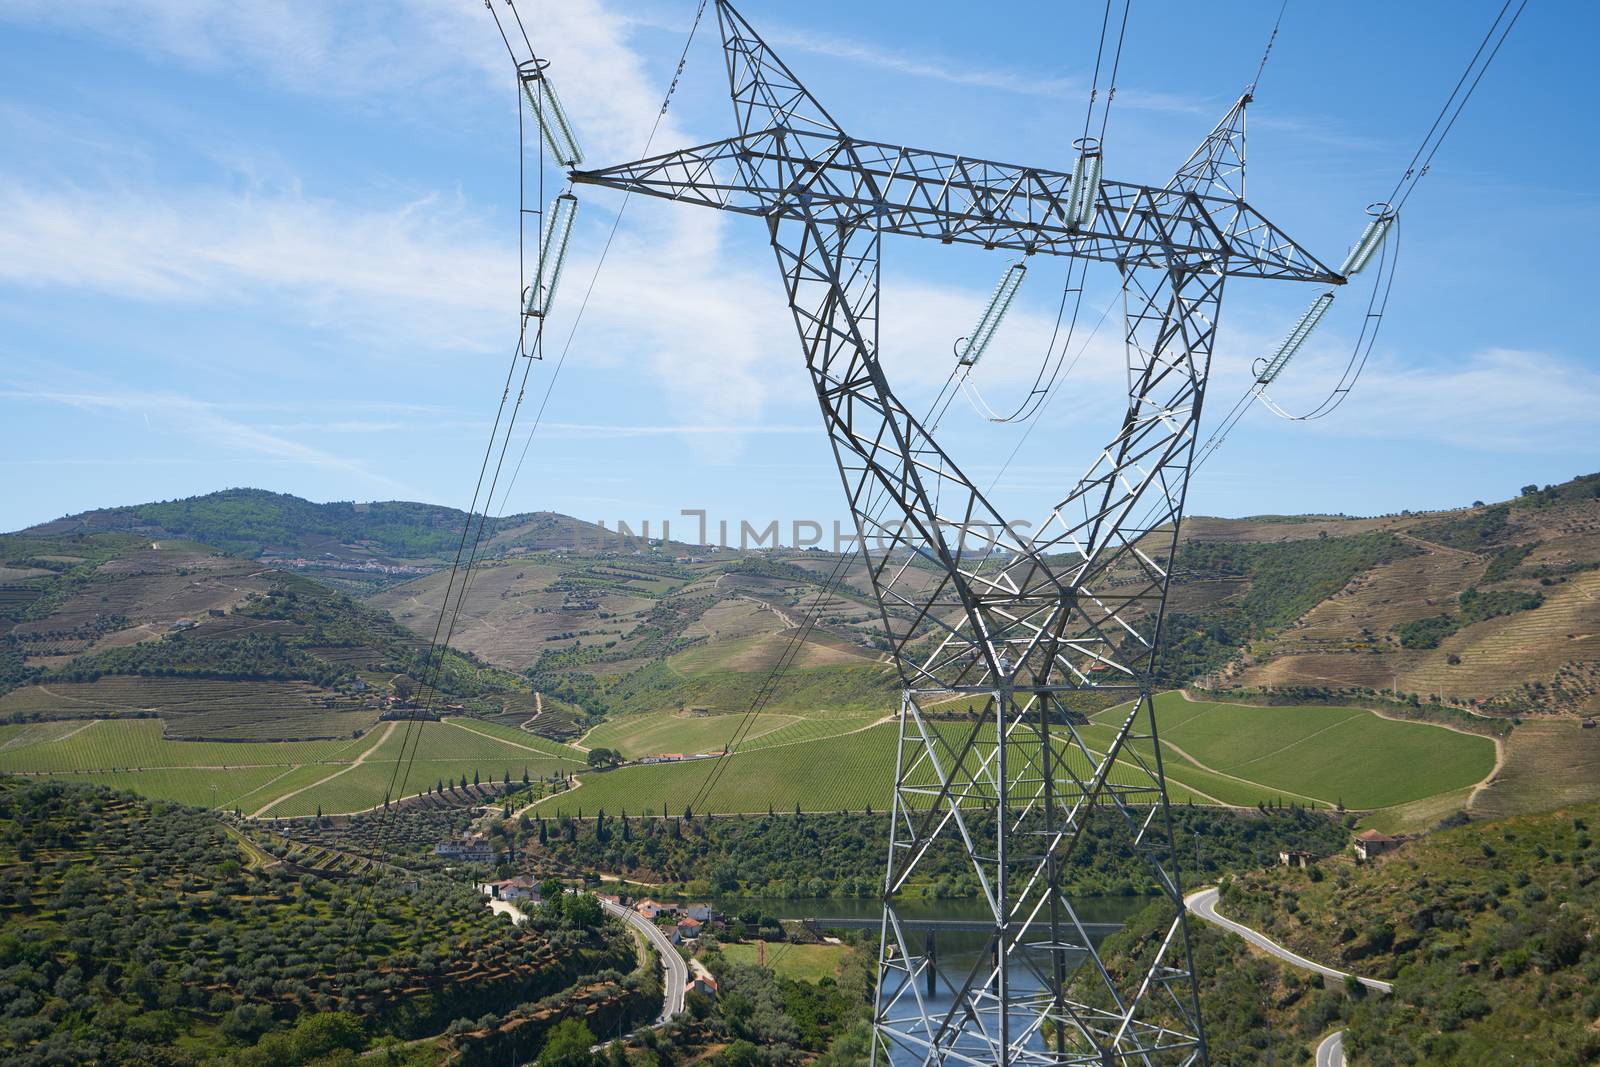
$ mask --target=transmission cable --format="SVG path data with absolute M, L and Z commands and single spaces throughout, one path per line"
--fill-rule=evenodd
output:
M 488 523 L 490 508 L 522 405 L 534 360 L 527 348 L 525 323 L 520 327 L 513 362 L 479 476 L 479 490 L 497 439 L 500 443 L 499 453 L 465 566 L 462 573 L 461 556 L 477 507 L 479 493 L 476 489 L 464 525 L 421 679 L 424 690 L 419 712 L 408 719 L 400 752 L 385 795 L 385 805 L 398 794 L 403 798 L 428 719 L 439 693 L 439 683 L 448 659 L 450 644 L 460 617 Z M 519 211 L 519 310 L 525 279 L 522 246 L 526 215 L 525 196 L 525 145 L 526 133 L 522 102 L 525 92 L 519 73 L 517 80 Z M 517 359 L 525 359 L 518 391 L 503 438 L 498 431 Z M 542 137 L 539 144 L 539 203 L 543 208 L 545 145 Z M 497 14 L 490 3 L 486 3 L 516 68 L 520 68 Z M 541 314 L 535 335 L 534 353 L 541 349 L 545 319 Z M 542 110 L 538 118 L 543 123 L 544 94 L 539 94 L 534 105 Z M 447 612 L 451 619 L 440 643 L 440 630 Z M 531 62 L 539 62 L 529 42 Z M 507 0 L 515 16 L 515 5 Z M 462 577 L 457 589 L 457 573 Z
M 1324 417 L 1341 406 L 1358 381 L 1375 342 L 1392 289 L 1399 248 L 1398 214 L 1429 169 L 1433 160 L 1525 8 L 1528 0 L 1522 0 L 1506 20 L 1513 0 L 1505 1 L 1385 202 L 1373 205 L 1368 211 L 1377 211 L 1380 219 L 1387 215 L 1392 221 L 1395 234 L 1393 251 L 1386 240 L 1383 244 L 1378 276 L 1358 338 L 1342 376 L 1325 398 L 1305 415 L 1291 415 L 1268 397 L 1261 382 L 1251 384 L 1240 403 L 1257 396 L 1268 409 L 1289 421 L 1307 421 Z M 1220 446 L 1227 433 L 1242 416 L 1242 412 L 1219 429 L 1222 435 L 1213 434 L 1216 443 L 1207 442 L 1206 455 Z
M 550 398 L 582 321 L 633 192 L 626 190 L 565 341 L 553 367 L 533 423 L 529 430 L 501 503 L 502 516 L 511 491 L 515 486 L 535 434 L 540 426 Z M 639 156 L 647 156 L 669 107 L 685 68 L 687 57 L 709 0 L 700 0 L 671 81 Z
M 1390 200 L 1373 207 L 1390 211 L 1395 216 L 1394 250 L 1383 244 L 1378 276 L 1355 348 L 1338 383 L 1323 400 L 1305 415 L 1292 416 L 1270 399 L 1259 381 L 1251 384 L 1198 451 L 1190 473 L 1198 470 L 1225 442 L 1256 398 L 1277 415 L 1293 422 L 1324 418 L 1342 404 L 1358 381 L 1372 349 L 1388 303 L 1398 259 L 1399 239 L 1398 212 L 1431 166 L 1431 162 L 1525 8 L 1528 0 L 1521 0 L 1508 21 L 1504 20 L 1513 0 L 1505 1 L 1390 194 Z M 1499 36 L 1489 48 L 1498 29 Z
M 934 432 L 957 391 L 966 393 L 977 409 L 992 422 L 1005 423 L 1030 419 L 1034 420 L 990 484 L 990 493 L 1016 456 L 1049 399 L 1063 382 L 1062 368 L 1072 344 L 1081 307 L 1088 264 L 1069 260 L 1066 279 L 1046 355 L 1028 395 L 1010 415 L 998 416 L 967 381 L 973 366 L 958 363 L 930 408 L 929 417 L 933 420 L 928 432 Z M 690 810 L 708 798 L 726 769 L 727 757 L 745 739 L 813 629 L 822 604 L 831 597 L 833 588 L 846 564 L 858 555 L 864 556 L 864 545 L 859 544 L 850 555 L 841 554 L 833 572 L 823 584 L 802 627 L 797 628 L 730 737 L 724 756 L 716 761 L 689 802 Z M 1114 0 L 1107 0 L 1085 121 L 1083 145 L 1087 146 Z M 1118 30 L 1099 142 L 1104 141 L 1132 0 L 1125 0 Z M 1076 294 L 1066 336 L 1052 365 L 1068 297 Z M 1105 320 L 1110 303 L 1066 370 L 1068 376 Z M 1073 267 L 1079 266 L 1077 286 L 1073 284 Z M 942 491 L 943 469 L 941 461 L 939 487 Z M 869 503 L 869 519 L 874 515 Z
M 1072 343 L 1081 309 L 1089 261 L 1073 258 L 1068 261 L 1062 294 L 1049 343 L 1029 391 L 1010 414 L 1000 414 L 984 399 L 971 377 L 976 360 L 967 363 L 960 379 L 961 388 L 979 415 L 992 423 L 1005 424 L 1026 420 L 1038 410 L 1055 384 Z M 1104 147 L 1111 107 L 1114 101 L 1132 0 L 1125 0 L 1115 43 L 1099 136 L 1091 139 L 1089 135 L 1099 88 L 1100 73 L 1106 49 L 1106 38 L 1112 13 L 1113 0 L 1106 0 L 1089 99 L 1086 110 L 1083 137 L 1073 144 L 1081 151 L 1075 168 L 1089 167 L 1091 157 L 1098 159 Z M 1069 295 L 1074 296 L 1072 312 L 1058 356 L 1055 352 Z M 1020 260 L 1010 270 L 1024 269 Z
M 527 361 L 512 418 L 508 424 L 497 464 L 495 476 L 491 481 L 485 504 L 460 590 L 457 594 L 449 628 L 445 632 L 446 649 L 455 628 L 473 577 L 473 571 L 485 528 L 494 509 L 493 500 L 500 474 L 515 427 L 516 416 L 520 409 L 531 368 L 535 360 L 542 360 L 545 317 L 541 315 L 535 336 L 535 343 L 530 350 L 525 344 L 525 324 L 523 337 L 519 337 L 517 356 L 526 356 Z M 581 320 L 622 218 L 623 211 L 619 210 L 599 260 L 596 265 L 584 297 L 557 362 L 548 381 L 533 423 L 524 444 L 511 478 L 501 499 L 499 511 L 495 515 L 496 524 L 503 517 L 511 490 L 520 471 L 533 437 L 541 422 L 556 380 L 563 365 Z M 648 154 L 649 148 L 667 111 L 683 70 L 689 46 L 702 19 L 708 0 L 700 0 L 693 23 L 675 74 L 653 124 L 642 155 Z M 416 742 L 412 744 L 409 757 L 405 757 L 405 740 L 402 745 L 402 757 L 405 761 L 405 772 L 400 781 L 400 790 L 405 790 L 420 741 L 420 727 L 416 732 Z M 441 651 L 438 656 L 438 666 L 434 672 L 434 683 L 429 688 L 429 703 L 424 706 L 424 715 L 431 710 L 431 702 L 437 694 L 437 682 L 447 651 Z M 519 31 L 529 49 L 530 55 L 534 55 L 529 37 L 513 0 L 505 0 L 516 20 Z M 486 5 L 495 19 L 496 25 L 515 65 L 518 65 L 515 51 L 511 46 L 498 15 L 486 0 Z M 540 204 L 543 201 L 544 140 L 540 140 Z M 519 145 L 524 144 L 524 135 L 521 104 L 521 87 L 519 83 Z M 519 287 L 525 280 L 524 269 L 521 264 L 521 237 L 519 220 Z M 451 587 L 447 587 L 445 605 L 441 609 L 441 620 L 448 605 L 455 572 L 453 566 Z M 521 174 L 523 152 L 519 147 L 519 178 Z M 412 734 L 408 723 L 407 741 L 411 740 Z M 489 448 L 492 452 L 495 437 L 491 437 Z M 541 94 L 538 106 L 543 107 L 543 98 Z M 519 202 L 519 208 L 525 208 L 525 204 Z M 621 208 L 626 208 L 626 197 Z M 498 435 L 498 419 L 495 430 Z

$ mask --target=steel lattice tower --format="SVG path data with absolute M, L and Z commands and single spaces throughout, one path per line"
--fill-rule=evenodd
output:
M 1087 221 L 1070 207 L 1073 174 L 861 140 L 848 135 L 729 3 L 716 4 L 738 133 L 735 137 L 601 170 L 574 172 L 573 180 L 757 216 L 765 220 L 904 688 L 882 926 L 873 1058 L 886 1062 L 1096 1064 L 1205 1064 L 1206 1053 L 1151 697 L 1151 677 L 1225 280 L 1238 277 L 1340 284 L 1343 280 L 1243 201 L 1245 95 L 1165 186 L 1102 181 Z M 1009 525 L 893 392 L 878 361 L 879 249 L 885 233 L 1115 263 L 1127 286 L 1128 399 L 1119 429 L 1070 492 L 1035 526 Z M 1063 886 L 1082 842 L 1117 838 L 1160 889 L 1172 917 L 1127 971 L 1106 967 Z M 988 948 L 964 976 L 944 973 L 901 921 L 897 896 L 935 844 L 963 850 L 994 923 Z M 1072 698 L 1109 691 L 1132 702 L 1113 730 L 1084 731 Z M 983 704 L 977 721 L 937 723 L 925 714 L 930 703 L 954 698 Z

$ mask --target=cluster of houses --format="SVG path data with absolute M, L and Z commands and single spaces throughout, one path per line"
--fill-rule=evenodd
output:
M 711 905 L 706 903 L 692 903 L 684 905 L 660 902 L 646 897 L 633 903 L 632 908 L 638 915 L 659 926 L 663 924 L 663 920 L 674 921 L 672 928 L 666 932 L 673 944 L 698 940 L 706 926 L 715 917 Z M 620 906 L 621 898 L 614 895 L 602 894 L 602 898 Z
M 521 901 L 533 905 L 542 904 L 542 896 L 537 882 L 530 875 L 522 875 L 511 878 L 487 883 L 482 886 L 483 891 L 494 899 L 509 902 Z
M 1404 843 L 1404 839 L 1384 834 L 1374 829 L 1367 829 L 1356 835 L 1351 842 L 1352 849 L 1359 861 L 1369 861 L 1378 856 L 1397 849 Z M 1281 866 L 1297 868 L 1309 868 L 1315 859 L 1314 853 L 1302 850 L 1282 850 L 1279 854 L 1279 862 Z
M 465 863 L 479 863 L 491 865 L 497 863 L 500 855 L 484 835 L 467 831 L 462 832 L 439 842 L 434 849 L 435 854 L 443 858 L 455 860 Z

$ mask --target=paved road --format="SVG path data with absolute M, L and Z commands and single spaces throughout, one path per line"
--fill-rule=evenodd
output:
M 1315 1061 L 1317 1067 L 1345 1067 L 1345 1061 L 1343 1049 L 1343 1041 L 1344 1033 L 1341 1029 L 1329 1035 L 1317 1046 Z
M 601 905 L 608 913 L 630 925 L 646 936 L 659 952 L 665 974 L 665 994 L 662 1012 L 655 1025 L 663 1025 L 683 1010 L 688 979 L 688 969 L 685 962 L 662 930 L 631 909 L 602 899 Z
M 1190 912 L 1203 920 L 1244 938 L 1248 942 L 1298 968 L 1310 971 L 1341 982 L 1351 976 L 1347 973 L 1316 963 L 1288 950 L 1256 930 L 1223 917 L 1215 911 L 1219 893 L 1215 886 L 1193 892 L 1184 899 Z M 1369 989 L 1383 993 L 1392 993 L 1392 983 L 1358 976 L 1358 980 Z
M 641 932 L 658 950 L 665 973 L 665 994 L 662 1012 L 655 1025 L 663 1025 L 684 1009 L 688 975 L 687 965 L 666 936 L 660 929 L 633 910 L 602 899 L 600 903 L 605 911 Z M 491 898 L 486 903 L 495 913 L 508 915 L 514 922 L 521 923 L 528 917 L 520 908 L 509 902 Z

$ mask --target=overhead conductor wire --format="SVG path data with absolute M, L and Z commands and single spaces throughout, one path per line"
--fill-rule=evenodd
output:
M 540 315 L 533 347 L 527 349 L 519 335 L 518 356 L 528 356 L 511 421 L 507 425 L 495 471 L 485 502 L 484 511 L 479 520 L 478 529 L 451 616 L 450 626 L 445 632 L 445 643 L 438 653 L 439 666 L 433 671 L 434 684 L 429 687 L 429 696 L 425 711 L 431 708 L 431 701 L 437 693 L 437 681 L 450 639 L 463 606 L 486 525 L 493 510 L 492 505 L 500 475 L 515 427 L 516 418 L 524 398 L 526 385 L 533 361 L 542 358 L 545 317 Z M 545 389 L 538 409 L 501 500 L 499 511 L 495 513 L 496 519 L 503 517 L 509 496 L 519 474 L 533 437 L 541 422 L 556 381 L 563 366 L 620 223 L 628 201 L 625 197 L 594 270 L 582 301 Z M 653 124 L 642 155 L 647 154 L 650 146 L 668 109 L 683 69 L 688 50 L 703 16 L 708 0 L 700 0 L 674 76 Z M 418 744 L 413 741 L 409 757 L 405 756 L 405 742 L 402 744 L 402 757 L 405 761 L 405 773 L 400 782 L 400 790 L 403 792 L 416 756 Z M 515 19 L 521 36 L 533 56 L 531 41 L 513 0 L 505 0 Z M 495 19 L 496 24 L 515 66 L 517 58 L 498 15 L 486 0 L 486 5 Z M 543 198 L 544 142 L 541 138 L 539 159 L 540 165 L 539 189 L 541 206 Z M 446 592 L 447 605 L 459 563 L 460 549 L 458 545 L 457 564 L 452 567 L 451 583 Z M 524 137 L 521 106 L 521 87 L 519 84 L 519 143 Z M 497 416 L 495 436 L 491 437 L 489 451 L 492 451 L 498 432 L 499 421 Z M 519 250 L 519 284 L 522 280 L 521 255 Z M 409 722 L 406 741 L 412 739 Z M 522 165 L 520 157 L 525 153 L 519 152 L 519 177 Z M 538 97 L 541 108 L 544 96 Z M 438 626 L 436 625 L 435 642 L 438 636 Z M 446 608 L 441 607 L 441 619 Z M 416 736 L 420 742 L 420 727 Z M 474 508 L 478 498 L 475 491 Z M 502 395 L 502 409 L 506 398 Z M 484 463 L 486 468 L 488 451 Z
M 831 573 L 821 586 L 801 626 L 796 628 L 727 741 L 723 757 L 715 760 L 685 808 L 692 811 L 709 798 L 731 762 L 727 759 L 745 739 L 766 707 L 815 626 L 823 605 L 829 601 L 856 556 L 864 556 L 864 545 L 859 543 L 851 553 L 840 553 Z M 989 484 L 988 492 L 992 492 L 1032 431 L 1049 399 L 1065 380 L 1061 368 L 1071 346 L 1082 300 L 1082 271 L 1077 287 L 1073 287 L 1071 260 L 1046 358 L 1028 398 L 1009 416 L 990 420 L 1001 423 L 1030 418 L 1028 429 Z M 935 432 L 958 391 L 965 391 L 965 380 L 972 367 L 956 365 L 932 403 L 925 421 L 932 420 L 927 433 Z M 1113 2 L 1107 0 L 1084 127 L 1085 138 L 1092 125 Z M 1130 0 L 1123 7 L 1101 128 L 1102 141 L 1107 128 L 1131 5 Z M 1070 324 L 1047 385 L 1039 387 L 1057 340 L 1068 295 L 1077 293 Z M 867 503 L 868 524 L 874 524 L 891 498 L 880 486 L 872 489 L 878 500 Z M 1103 310 L 1096 324 L 1065 370 L 1069 375 L 1105 321 L 1114 301 Z
M 1399 247 L 1398 214 L 1430 167 L 1435 156 L 1528 3 L 1523 0 L 1511 11 L 1513 0 L 1506 0 L 1476 49 L 1382 207 L 1395 217 L 1393 250 L 1385 240 L 1375 284 L 1352 355 L 1338 383 L 1321 402 L 1304 415 L 1292 416 L 1271 400 L 1260 383 L 1252 383 L 1203 446 L 1197 458 L 1196 468 L 1220 447 L 1257 397 L 1275 414 L 1295 422 L 1323 418 L 1343 403 L 1358 381 L 1378 334 L 1392 288 Z
M 464 603 L 467 586 L 480 549 L 489 517 L 489 507 L 502 471 L 506 452 L 523 401 L 533 359 L 526 360 L 510 417 L 502 437 L 500 429 L 518 360 L 531 355 L 527 347 L 525 322 L 519 325 L 519 336 L 458 545 L 423 669 L 420 708 L 407 719 L 400 750 L 385 793 L 385 804 L 404 795 L 426 723 L 438 695 L 440 678 L 445 668 L 450 643 Z M 526 133 L 522 107 L 523 91 L 520 75 L 517 80 L 519 213 L 519 320 L 526 277 L 521 233 L 526 219 L 524 156 Z M 518 58 L 491 3 L 486 2 L 515 68 Z M 501 446 L 487 494 L 483 494 L 484 477 L 497 440 Z M 544 139 L 539 139 L 539 204 L 543 205 Z M 533 352 L 542 345 L 543 317 L 535 331 Z M 463 556 L 470 532 L 473 543 L 463 568 Z M 536 106 L 543 107 L 544 95 L 537 95 Z M 485 500 L 481 513 L 477 508 L 480 496 Z M 536 55 L 528 42 L 530 56 Z

